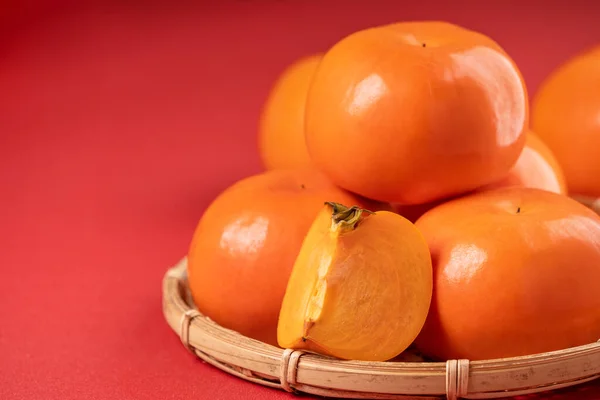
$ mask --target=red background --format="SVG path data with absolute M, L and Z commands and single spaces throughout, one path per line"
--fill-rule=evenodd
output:
M 600 41 L 600 7 L 589 1 L 392 1 L 267 1 L 251 0 L 200 2 L 121 1 L 14 1 L 0 13 L 0 207 L 0 399 L 229 399 L 288 398 L 287 394 L 238 380 L 192 358 L 165 323 L 161 313 L 161 281 L 164 271 L 185 253 L 194 226 L 209 202 L 225 187 L 240 178 L 261 170 L 254 144 L 259 109 L 276 74 L 298 57 L 324 49 L 350 32 L 370 25 L 409 19 L 444 19 L 481 31 L 495 38 L 519 63 L 532 94 L 553 67 L 580 50 Z M 574 395 L 556 398 L 600 399 L 600 382 Z

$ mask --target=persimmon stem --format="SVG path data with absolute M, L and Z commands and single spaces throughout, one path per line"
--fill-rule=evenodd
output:
M 356 229 L 356 226 L 360 220 L 363 213 L 369 214 L 373 214 L 373 212 L 356 206 L 348 207 L 343 205 L 339 203 L 331 202 L 325 202 L 325 204 L 332 207 L 332 229 L 335 230 L 341 228 L 348 230 Z

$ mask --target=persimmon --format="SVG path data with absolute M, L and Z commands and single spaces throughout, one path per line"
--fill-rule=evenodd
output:
M 433 261 L 434 293 L 428 318 L 415 344 L 424 354 L 436 359 L 492 359 L 546 352 L 595 342 L 600 336 L 600 216 L 570 197 L 539 189 L 512 187 L 475 193 L 442 204 L 425 213 L 415 224 L 427 240 Z
M 432 268 L 430 255 L 424 238 L 411 222 L 395 213 L 384 211 L 372 213 L 357 207 L 347 207 L 341 204 L 328 203 L 315 219 L 305 239 L 292 271 L 282 305 L 278 324 L 278 342 L 281 347 L 308 350 L 344 359 L 380 361 L 392 359 L 409 347 L 423 326 L 432 297 Z
M 262 162 L 266 169 L 282 169 L 307 167 L 312 164 L 306 148 L 304 132 L 304 122 L 305 104 L 310 81 L 323 54 L 314 54 L 297 60 L 286 68 L 278 77 L 270 91 L 261 112 L 259 123 L 258 138 L 259 152 Z
M 466 192 L 502 179 L 517 160 L 524 146 L 529 115 L 527 91 L 520 71 L 508 54 L 492 39 L 482 34 L 450 23 L 426 21 L 397 23 L 358 31 L 344 38 L 325 53 L 315 73 L 307 96 L 305 130 L 307 147 L 313 163 L 341 187 L 370 198 L 402 204 L 422 204 Z
M 303 240 L 315 217 L 321 209 L 324 201 L 332 200 L 355 205 L 379 208 L 379 204 L 375 204 L 338 188 L 319 172 L 307 169 L 269 171 L 249 177 L 235 183 L 218 196 L 206 210 L 199 221 L 192 238 L 188 254 L 188 283 L 194 302 L 200 311 L 221 325 L 252 338 L 276 345 L 277 326 L 278 316 L 288 279 Z
M 526 143 L 516 163 L 502 180 L 475 190 L 480 191 L 491 190 L 504 187 L 527 187 L 540 189 L 567 195 L 567 189 L 564 175 L 560 166 L 550 150 L 536 135 L 529 131 L 527 135 Z M 440 199 L 433 202 L 412 205 L 392 204 L 394 211 L 408 219 L 414 223 L 426 212 L 435 207 L 445 202 L 461 196 L 455 196 L 451 198 Z M 467 195 L 475 191 L 471 191 L 461 195 Z
M 598 152 L 600 148 L 600 45 L 587 51 L 582 52 L 566 61 L 553 71 L 541 85 L 532 102 L 531 116 L 533 129 L 553 152 L 564 171 L 569 193 L 595 197 L 600 197 L 600 158 Z
M 549 148 L 533 132 L 528 132 L 525 146 L 515 165 L 511 169 L 506 177 L 499 181 L 483 188 L 487 190 L 496 188 L 513 186 L 535 188 L 549 191 L 561 194 L 567 194 L 567 187 L 562 168 Z

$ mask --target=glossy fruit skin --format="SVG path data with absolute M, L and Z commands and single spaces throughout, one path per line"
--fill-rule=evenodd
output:
M 305 105 L 310 81 L 323 54 L 315 54 L 299 59 L 287 67 L 276 80 L 268 95 L 260 115 L 258 134 L 258 140 L 259 152 L 263 166 L 267 169 L 283 169 L 307 167 L 312 164 L 306 148 L 304 130 Z
M 275 345 L 278 315 L 289 276 L 302 242 L 314 218 L 321 209 L 325 201 L 338 201 L 377 209 L 378 206 L 336 187 L 320 173 L 307 169 L 269 171 L 239 181 L 220 194 L 205 211 L 195 230 L 188 253 L 188 280 L 193 299 L 199 310 L 219 324 L 249 337 Z
M 370 361 L 386 361 L 403 352 L 414 341 L 425 321 L 432 297 L 432 270 L 430 253 L 424 238 L 410 221 L 388 210 L 369 214 L 364 213 L 355 227 L 342 226 L 332 223 L 332 210 L 326 206 L 315 220 L 306 237 L 293 269 L 282 305 L 278 328 L 278 341 L 281 347 L 306 350 L 343 359 Z
M 515 186 L 540 189 L 549 191 L 560 194 L 567 194 L 568 192 L 566 181 L 561 167 L 553 153 L 538 136 L 529 131 L 525 146 L 519 158 L 506 177 L 500 181 L 485 187 L 485 191 L 496 188 Z
M 499 45 L 484 35 L 445 22 L 406 22 L 363 30 L 350 35 L 333 46 L 324 56 L 316 71 L 308 94 L 306 108 L 306 140 L 309 153 L 314 163 L 338 185 L 369 198 L 403 204 L 420 204 L 462 193 L 501 179 L 516 161 L 524 145 L 529 115 L 527 91 L 522 77 L 516 65 Z
M 531 116 L 533 129 L 553 152 L 564 171 L 569 191 L 574 194 L 596 197 L 600 197 L 600 158 L 598 152 L 600 148 L 600 45 L 570 59 L 553 71 L 541 85 L 532 102 Z
M 438 360 L 455 359 L 480 360 L 524 355 L 556 350 L 596 342 L 600 335 L 600 216 L 569 197 L 538 189 L 520 188 L 503 188 L 466 196 L 434 208 L 422 216 L 416 224 L 427 240 L 433 259 L 434 295 L 427 321 L 415 343 L 422 352 Z
M 521 187 L 539 189 L 566 195 L 568 192 L 564 175 L 561 168 L 553 154 L 549 149 L 536 135 L 529 130 L 525 146 L 515 165 L 511 169 L 506 177 L 495 183 L 477 189 L 464 195 L 468 195 L 475 192 L 491 190 L 506 187 Z M 394 211 L 414 223 L 426 212 L 435 207 L 446 202 L 462 196 L 462 195 L 423 204 L 411 205 L 392 204 Z

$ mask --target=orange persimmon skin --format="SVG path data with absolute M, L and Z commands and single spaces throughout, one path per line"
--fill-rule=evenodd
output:
M 600 216 L 569 197 L 538 189 L 520 188 L 503 188 L 478 193 L 445 203 L 425 213 L 416 224 L 427 240 L 433 260 L 434 294 L 427 321 L 415 343 L 424 354 L 440 360 L 453 359 L 480 360 L 525 355 L 556 350 L 595 342 L 600 336 Z
M 424 238 L 410 221 L 392 212 L 382 211 L 367 215 L 353 228 L 336 226 L 332 221 L 332 211 L 326 207 L 317 217 L 306 237 L 290 277 L 280 314 L 278 329 L 278 341 L 281 347 L 307 350 L 344 359 L 371 361 L 383 361 L 391 359 L 406 349 L 412 343 L 422 327 L 427 315 L 432 295 L 432 273 L 431 258 Z
M 531 116 L 533 129 L 553 152 L 564 172 L 570 194 L 600 197 L 600 159 L 599 155 L 600 143 L 600 45 L 568 60 L 552 72 L 541 85 L 532 102 Z
M 495 188 L 508 187 L 512 186 L 534 188 L 554 192 L 560 194 L 567 194 L 567 187 L 563 171 L 561 167 L 550 149 L 534 133 L 530 132 L 527 135 L 526 144 L 519 158 L 506 177 L 500 181 L 484 187 L 484 190 L 490 190 Z
M 275 345 L 278 315 L 290 272 L 305 235 L 316 215 L 322 208 L 325 201 L 331 200 L 377 208 L 378 206 L 336 187 L 319 172 L 308 169 L 270 171 L 241 180 L 222 192 L 206 210 L 198 224 L 191 242 L 188 255 L 188 281 L 193 300 L 200 311 L 223 326 L 255 339 Z
M 306 105 L 306 142 L 312 161 L 339 186 L 369 198 L 400 204 L 421 204 L 460 194 L 499 180 L 505 175 L 516 161 L 525 143 L 525 132 L 529 115 L 527 91 L 521 74 L 513 61 L 498 44 L 486 36 L 448 23 L 438 22 L 407 22 L 378 27 L 356 32 L 338 42 L 323 57 L 311 82 Z
M 320 53 L 299 59 L 287 67 L 280 75 L 275 82 L 262 109 L 259 124 L 258 143 L 261 160 L 266 169 L 283 169 L 308 167 L 312 164 L 305 145 L 304 125 L 305 104 L 310 81 L 322 56 Z
M 561 194 L 567 194 L 567 187 L 562 170 L 556 159 L 546 145 L 536 136 L 532 132 L 528 132 L 526 144 L 517 162 L 511 169 L 506 177 L 497 182 L 478 189 L 475 191 L 484 191 L 507 187 L 526 187 L 550 191 Z M 394 211 L 415 223 L 424 213 L 437 206 L 460 196 L 452 198 L 443 199 L 428 203 L 422 204 L 410 205 L 392 204 Z

